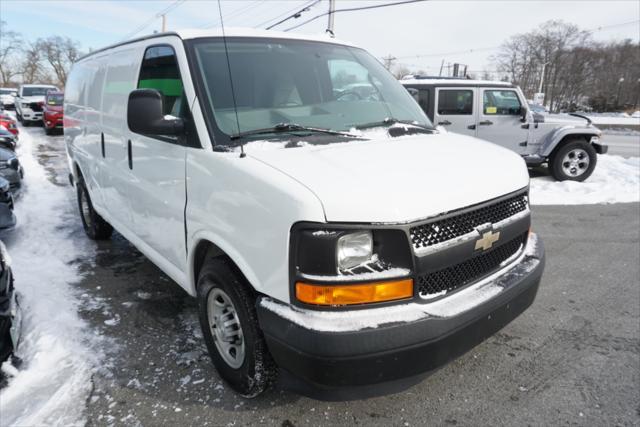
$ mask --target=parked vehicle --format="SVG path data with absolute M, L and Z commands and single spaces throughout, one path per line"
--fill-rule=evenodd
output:
M 533 166 L 548 163 L 549 169 L 554 178 L 561 181 L 566 180 L 583 181 L 591 175 L 597 163 L 597 154 L 605 154 L 609 147 L 601 141 L 601 131 L 593 125 L 587 117 L 578 115 L 560 117 L 540 114 L 531 111 L 519 87 L 505 82 L 486 81 L 462 79 L 442 79 L 414 76 L 400 81 L 414 97 L 428 116 L 435 124 L 445 127 L 449 131 L 481 138 L 508 148 L 521 155 L 529 166 Z
M 14 227 L 16 223 L 16 218 L 13 212 L 14 204 L 14 199 L 11 191 L 10 184 L 6 179 L 0 177 L 0 230 L 6 230 Z
M 43 115 L 43 121 L 46 135 L 50 135 L 55 131 L 63 131 L 63 102 L 64 96 L 63 92 L 54 91 L 50 91 L 46 94 Z
M 14 287 L 14 281 L 10 265 L 10 260 L 3 242 L 0 240 L 0 364 L 6 360 L 13 352 L 18 347 L 20 334 L 21 318 L 17 296 Z
M 15 105 L 15 98 L 17 95 L 17 90 L 13 88 L 0 88 L 0 109 L 14 109 Z
M 58 91 L 57 87 L 50 85 L 40 85 L 26 84 L 19 87 L 18 95 L 15 102 L 17 119 L 25 126 L 29 126 L 32 122 L 39 122 L 42 120 L 45 96 L 48 91 Z
M 65 133 L 71 181 L 75 184 L 81 221 L 90 239 L 109 239 L 113 226 L 198 301 L 200 320 L 206 345 L 220 375 L 240 394 L 254 397 L 275 380 L 278 366 L 320 392 L 336 393 L 340 390 L 384 390 L 382 384 L 411 381 L 461 355 L 514 319 L 534 301 L 543 269 L 543 244 L 530 233 L 529 178 L 524 161 L 511 151 L 471 137 L 439 131 L 391 74 L 372 56 L 360 48 L 329 38 L 256 30 L 227 30 L 226 38 L 217 30 L 156 34 L 90 53 L 72 67 L 65 90 L 65 123 L 74 123 Z M 344 96 L 346 85 L 370 82 L 379 96 Z
M 15 136 L 17 141 L 19 133 L 15 119 L 4 111 L 0 111 L 0 129 L 5 129 L 11 133 Z
M 12 189 L 17 189 L 21 187 L 21 184 L 24 173 L 23 169 L 19 161 L 14 152 L 5 148 L 0 148 L 0 176 L 9 181 L 10 185 Z
M 9 131 L 4 128 L 0 127 L 0 147 L 5 148 L 11 150 L 15 150 L 17 144 L 17 140 L 15 135 Z

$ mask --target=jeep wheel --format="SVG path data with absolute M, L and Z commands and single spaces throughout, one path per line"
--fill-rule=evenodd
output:
M 7 318 L 0 318 L 0 364 L 7 360 L 13 351 L 13 346 L 11 338 L 10 330 L 11 326 L 11 321 Z
M 85 232 L 90 239 L 95 240 L 103 240 L 108 239 L 111 237 L 113 230 L 112 226 L 101 217 L 94 209 L 87 189 L 82 176 L 80 176 L 77 182 L 77 195 L 79 210 Z
M 585 180 L 592 174 L 597 162 L 597 154 L 592 145 L 581 139 L 575 139 L 566 143 L 557 150 L 552 157 L 549 165 L 552 176 L 558 181 L 571 180 L 580 182 Z
M 198 294 L 199 318 L 205 341 L 214 365 L 222 378 L 237 392 L 245 397 L 255 397 L 268 388 L 276 378 L 277 369 L 268 350 L 258 323 L 253 292 L 242 276 L 224 258 L 209 258 L 199 275 L 197 284 Z

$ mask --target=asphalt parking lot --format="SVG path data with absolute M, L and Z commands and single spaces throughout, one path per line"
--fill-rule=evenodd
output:
M 561 425 L 640 425 L 640 203 L 610 205 L 533 207 L 534 230 L 544 241 L 547 251 L 547 267 L 535 305 L 498 334 L 412 388 L 395 395 L 351 402 L 319 402 L 277 388 L 254 400 L 243 400 L 225 387 L 212 366 L 201 339 L 194 301 L 117 233 L 111 241 L 97 243 L 97 256 L 82 266 L 87 275 L 78 286 L 85 302 L 81 315 L 108 339 L 106 364 L 93 378 L 93 390 L 87 401 L 88 425 L 245 425 L 262 424 L 284 426 L 317 425 Z M 68 187 L 61 137 L 51 138 L 35 152 L 55 183 Z M 74 238 L 84 239 L 79 218 L 70 235 Z M 69 209 L 75 209 L 75 196 L 69 188 Z M 30 128 L 28 132 L 38 136 L 42 129 Z

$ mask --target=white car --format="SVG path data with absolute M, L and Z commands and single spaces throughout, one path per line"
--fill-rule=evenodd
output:
M 415 383 L 415 377 L 434 370 L 478 344 L 524 311 L 534 301 L 544 266 L 543 244 L 530 231 L 527 169 L 521 156 L 494 144 L 436 129 L 407 91 L 366 51 L 334 39 L 255 30 L 227 30 L 226 38 L 218 31 L 185 31 L 152 35 L 93 52 L 73 65 L 65 90 L 65 138 L 72 181 L 76 185 L 80 215 L 87 235 L 93 239 L 108 239 L 115 228 L 198 301 L 201 326 L 211 357 L 222 378 L 244 396 L 255 396 L 273 383 L 278 371 L 335 397 L 341 390 L 381 392 L 385 385 Z M 356 83 L 369 83 L 378 93 L 365 99 L 343 94 Z
M 57 86 L 47 85 L 26 84 L 19 86 L 18 94 L 15 100 L 15 106 L 17 119 L 25 126 L 29 126 L 32 122 L 40 122 L 42 121 L 45 98 L 46 93 L 50 91 L 58 91 Z
M 13 109 L 15 104 L 15 98 L 17 94 L 17 90 L 12 88 L 0 88 L 0 110 L 5 109 Z

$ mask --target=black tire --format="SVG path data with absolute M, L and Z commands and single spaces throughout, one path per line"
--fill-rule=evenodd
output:
M 583 139 L 580 138 L 567 141 L 554 152 L 550 159 L 549 168 L 552 176 L 559 181 L 571 180 L 581 182 L 587 179 L 593 172 L 597 163 L 597 154 L 593 146 Z M 568 156 L 573 156 L 578 166 L 572 167 L 570 163 L 566 161 Z M 584 155 L 588 158 L 579 158 L 578 155 Z M 588 164 L 584 163 L 588 160 Z
M 238 393 L 248 398 L 257 396 L 273 384 L 277 376 L 277 368 L 269 352 L 261 330 L 259 326 L 255 306 L 255 294 L 246 281 L 230 262 L 223 258 L 209 258 L 205 263 L 199 275 L 197 284 L 199 315 L 200 322 L 206 344 L 214 365 L 222 378 Z M 239 367 L 232 367 L 225 359 L 216 345 L 217 338 L 209 319 L 214 317 L 209 308 L 209 301 L 210 293 L 215 300 L 215 293 L 220 292 L 229 297 L 235 311 L 241 330 L 241 337 L 244 347 L 244 356 Z
M 11 320 L 2 318 L 4 319 L 0 319 L 0 364 L 6 360 L 12 354 L 13 350 L 13 346 L 11 336 L 10 334 Z
M 22 124 L 23 123 L 23 119 L 20 113 L 17 112 L 17 109 L 16 111 L 16 117 L 18 121 L 18 122 Z
M 85 232 L 90 239 L 95 240 L 105 240 L 111 237 L 113 230 L 112 226 L 101 217 L 94 209 L 87 189 L 82 176 L 79 176 L 76 186 L 79 211 Z
M 49 136 L 50 135 L 52 134 L 52 129 L 48 128 L 49 127 L 44 126 L 45 134 Z

